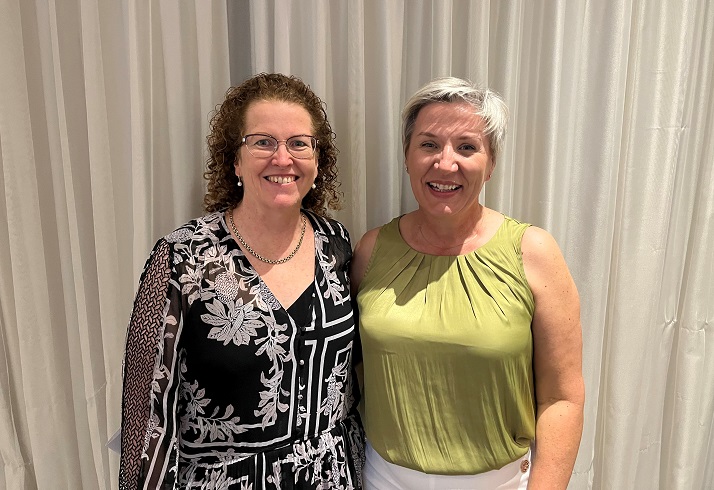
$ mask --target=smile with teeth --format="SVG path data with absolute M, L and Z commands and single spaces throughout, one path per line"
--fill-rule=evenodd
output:
M 453 191 L 461 187 L 460 185 L 450 184 L 442 184 L 438 183 L 428 182 L 427 185 L 432 189 L 439 192 L 446 192 Z
M 297 176 L 269 176 L 265 178 L 271 182 L 280 184 L 284 184 L 291 183 L 297 180 Z

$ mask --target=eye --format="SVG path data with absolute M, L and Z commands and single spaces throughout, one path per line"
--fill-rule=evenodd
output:
M 310 154 L 315 146 L 315 141 L 311 136 L 305 135 L 297 135 L 299 136 L 294 136 L 288 139 L 286 144 L 289 151 L 294 153 L 305 154 Z
M 471 154 L 476 153 L 480 151 L 480 147 L 476 145 L 468 143 L 467 143 L 460 145 L 457 149 L 458 152 L 464 154 Z
M 292 139 L 288 142 L 291 149 L 299 150 L 303 150 L 309 148 L 309 143 L 305 141 L 298 139 Z
M 430 141 L 425 141 L 421 143 L 420 143 L 419 147 L 427 151 L 436 151 L 438 148 L 436 144 L 434 142 Z
M 268 148 L 276 146 L 275 145 L 274 141 L 269 138 L 260 138 L 262 139 L 258 139 L 253 142 L 253 146 Z
M 483 147 L 479 142 L 471 142 L 467 143 L 463 143 L 456 148 L 456 151 L 460 154 L 466 156 L 470 156 L 481 152 Z

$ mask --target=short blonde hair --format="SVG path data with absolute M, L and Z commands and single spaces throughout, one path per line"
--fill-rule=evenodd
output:
M 409 146 L 417 117 L 422 108 L 432 103 L 445 102 L 465 102 L 473 106 L 477 115 L 483 119 L 485 125 L 484 134 L 488 140 L 491 151 L 491 156 L 494 163 L 502 150 L 504 142 L 508 119 L 508 109 L 504 101 L 499 94 L 487 88 L 482 88 L 475 85 L 470 81 L 454 77 L 444 77 L 432 80 L 417 91 L 407 102 L 402 112 L 402 127 L 403 149 L 405 155 Z

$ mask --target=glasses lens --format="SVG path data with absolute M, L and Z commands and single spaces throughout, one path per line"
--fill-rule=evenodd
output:
M 310 157 L 313 153 L 315 145 L 315 138 L 305 135 L 297 135 L 299 136 L 294 136 L 288 139 L 286 143 L 288 151 L 294 156 L 300 158 L 305 158 Z
M 276 139 L 270 136 L 266 135 L 255 134 L 246 136 L 245 141 L 246 146 L 253 155 L 261 157 L 267 157 L 272 155 L 277 149 L 278 143 Z
M 251 134 L 245 136 L 243 140 L 250 153 L 255 156 L 265 158 L 272 156 L 277 150 L 281 141 L 276 140 L 274 137 L 264 134 Z M 312 157 L 318 141 L 313 137 L 308 135 L 298 135 L 290 138 L 284 142 L 288 152 L 297 158 L 308 158 Z

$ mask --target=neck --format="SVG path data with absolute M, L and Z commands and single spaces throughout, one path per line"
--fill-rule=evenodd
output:
M 301 235 L 303 226 L 299 207 L 292 208 L 274 209 L 263 212 L 245 204 L 241 203 L 235 208 L 227 212 L 232 213 L 234 223 L 238 232 L 246 243 L 261 255 L 272 259 L 281 258 L 291 251 Z
M 291 224 L 292 216 L 281 220 L 272 219 L 270 223 L 260 219 L 245 220 L 240 231 L 236 221 L 239 216 L 246 217 L 246 209 L 239 207 L 228 211 L 228 222 L 232 232 L 244 251 L 251 255 L 261 262 L 274 266 L 286 263 L 296 256 L 303 242 L 307 225 L 306 218 L 302 216 L 298 208 L 297 216 L 299 223 L 299 231 Z M 287 227 L 271 228 L 276 225 L 281 226 L 287 224 Z M 297 239 L 297 244 L 293 247 L 293 242 Z
M 479 204 L 472 212 L 466 213 L 460 213 L 460 216 L 434 216 L 417 209 L 415 213 L 415 221 L 423 240 L 427 241 L 431 245 L 438 248 L 455 248 L 475 239 L 479 233 L 479 224 L 484 215 L 484 207 Z
M 235 221 L 242 224 L 241 228 L 249 232 L 263 234 L 269 237 L 281 233 L 291 234 L 300 225 L 300 207 L 280 208 L 265 209 L 249 205 L 251 203 L 241 202 L 232 210 Z

